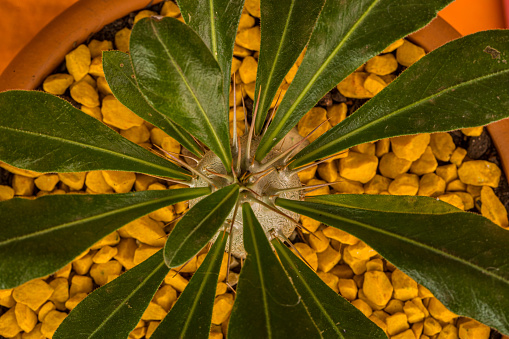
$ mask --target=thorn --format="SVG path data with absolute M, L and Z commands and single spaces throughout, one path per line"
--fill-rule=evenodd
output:
M 145 175 L 153 177 L 159 179 L 179 184 L 188 185 L 186 186 L 191 186 L 192 184 L 191 182 L 178 180 L 174 179 L 166 178 L 154 175 L 146 174 Z M 193 178 L 192 176 L 191 178 Z
M 271 168 L 267 171 L 268 172 L 262 175 L 258 178 L 257 177 L 256 181 L 251 184 L 253 186 L 257 184 L 260 180 L 274 171 L 276 169 L 273 167 Z
M 261 90 L 262 88 L 260 84 L 259 90 L 259 94 L 255 108 L 252 121 L 251 124 L 247 141 L 246 152 L 246 166 L 249 166 L 250 153 L 251 143 L 253 138 L 255 126 L 255 124 L 258 112 L 258 107 L 261 94 Z
M 305 186 L 290 188 L 278 190 L 271 196 L 277 196 L 282 193 L 296 191 L 305 190 L 315 188 L 317 189 L 318 188 L 331 185 L 338 183 L 340 183 L 340 181 L 337 181 L 328 183 L 313 185 L 309 186 Z M 307 193 L 314 191 L 315 190 L 310 190 L 312 191 L 308 191 Z
M 237 151 L 238 151 L 239 145 L 238 143 L 237 145 L 237 123 L 236 100 L 236 85 L 235 72 L 233 75 L 233 96 L 234 100 L 233 111 L 233 136 L 232 134 L 233 142 L 233 149 Z
M 266 132 L 270 124 L 274 117 L 278 107 L 280 96 L 281 98 L 282 90 L 278 90 L 279 92 L 275 105 L 269 118 L 267 121 L 265 126 L 261 134 L 261 136 L 265 135 Z
M 233 232 L 234 225 L 238 210 L 239 205 L 239 201 L 237 201 L 234 211 L 233 217 L 231 222 L 229 235 L 229 245 L 228 254 L 227 269 L 227 273 L 225 282 L 228 286 L 229 284 L 228 279 L 230 271 L 231 263 L 232 248 Z
M 324 162 L 326 162 L 332 159 L 345 152 L 347 150 L 340 152 L 327 157 L 320 160 L 316 162 L 311 163 L 297 168 L 290 171 L 290 175 L 292 175 L 298 173 L 311 167 L 316 166 Z M 289 165 L 288 163 L 287 167 Z
M 236 290 L 229 284 L 231 283 L 225 282 L 228 288 L 230 288 L 230 289 L 236 296 Z

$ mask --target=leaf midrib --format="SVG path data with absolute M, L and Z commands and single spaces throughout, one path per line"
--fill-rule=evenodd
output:
M 211 48 L 212 50 L 213 56 L 217 61 L 218 56 L 217 45 L 217 41 L 215 25 L 214 12 L 214 6 L 213 1 L 215 0 L 209 0 L 210 15 L 210 19 L 211 39 Z
M 315 74 L 301 92 L 294 102 L 287 111 L 286 111 L 281 120 L 270 135 L 267 140 L 272 140 L 282 129 L 292 114 L 292 113 L 300 103 L 308 92 L 311 87 L 315 83 L 317 78 L 321 75 L 332 60 L 337 54 L 341 48 L 346 42 L 350 36 L 354 33 L 356 29 L 375 6 L 379 0 L 374 0 L 365 13 L 359 17 L 359 18 L 351 28 L 333 51 L 321 66 Z
M 150 162 L 124 154 L 112 151 L 107 149 L 84 143 L 81 143 L 59 137 L 55 137 L 50 135 L 29 131 L 6 127 L 7 126 L 0 126 L 0 131 L 1 129 L 17 133 L 25 134 L 37 137 L 46 138 L 51 140 L 55 140 L 60 142 L 82 147 L 92 150 L 112 155 L 123 159 L 127 159 L 156 169 L 162 170 L 166 172 L 170 172 L 173 174 L 178 173 L 182 175 L 188 175 L 190 174 L 178 172 L 170 168 L 160 166 L 154 163 Z
M 171 196 L 169 197 L 161 198 L 157 200 L 153 200 L 128 206 L 99 214 L 74 221 L 62 224 L 49 228 L 21 236 L 16 237 L 8 239 L 4 241 L 0 242 L 0 246 L 3 246 L 15 241 L 19 241 L 24 240 L 31 238 L 63 229 L 70 227 L 79 226 L 79 224 L 87 223 L 116 214 L 120 214 L 129 210 L 138 208 L 162 202 L 166 200 L 170 200 L 175 199 L 176 196 Z
M 402 111 L 408 110 L 418 106 L 423 103 L 441 96 L 441 95 L 451 91 L 451 90 L 460 88 L 464 86 L 467 86 L 478 81 L 505 74 L 505 73 L 509 73 L 509 69 L 504 70 L 474 78 L 444 89 L 431 95 L 421 99 L 409 105 L 407 105 L 384 116 L 378 119 L 363 125 L 362 126 L 351 131 L 326 144 L 320 148 L 303 155 L 303 156 L 295 158 L 296 160 L 301 159 L 307 159 L 311 158 L 318 153 L 320 153 L 322 149 L 330 147 L 346 139 L 353 134 L 357 134 L 370 127 L 374 124 L 376 124 L 388 119 L 396 114 L 400 113 Z M 362 114 L 364 112 L 360 111 L 358 113 Z M 395 82 L 398 80 L 397 78 Z
M 159 32 L 154 25 L 152 21 L 150 23 L 152 27 L 155 36 L 163 48 L 171 62 L 179 74 L 192 97 L 196 103 L 206 124 L 208 131 L 207 135 L 212 136 L 222 155 L 225 160 L 229 158 L 225 149 L 217 134 L 215 132 L 214 127 L 211 122 L 196 94 L 194 90 L 191 86 L 187 78 L 180 67 L 176 62 L 159 35 Z
M 400 235 L 395 234 L 372 226 L 371 225 L 346 218 L 323 211 L 319 210 L 315 210 L 312 208 L 298 204 L 300 209 L 316 213 L 318 211 L 322 216 L 326 216 L 333 219 L 344 222 L 356 225 L 364 228 L 374 232 L 375 233 L 380 233 L 387 236 L 399 239 L 402 241 L 427 250 L 436 254 L 449 258 L 450 260 L 459 262 L 463 264 L 479 271 L 489 276 L 506 284 L 509 282 L 503 279 L 505 278 L 496 275 L 489 271 L 485 270 L 481 267 L 445 252 L 438 251 L 438 250 L 432 247 Z

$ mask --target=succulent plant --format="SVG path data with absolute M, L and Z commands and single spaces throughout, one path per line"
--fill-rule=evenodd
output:
M 116 98 L 136 114 L 176 138 L 199 165 L 190 165 L 176 154 L 166 152 L 166 160 L 129 141 L 58 97 L 35 91 L 11 91 L 0 93 L 0 160 L 19 168 L 42 172 L 71 172 L 110 170 L 142 173 L 190 186 L 181 189 L 110 194 L 73 194 L 44 196 L 33 200 L 16 198 L 0 203 L 0 289 L 12 288 L 30 280 L 54 273 L 103 237 L 131 221 L 170 204 L 192 199 L 192 206 L 169 235 L 164 249 L 89 295 L 66 318 L 53 338 L 127 338 L 170 269 L 181 266 L 213 242 L 207 256 L 152 338 L 208 338 L 216 286 L 225 249 L 244 257 L 228 331 L 229 338 L 383 338 L 386 334 L 347 301 L 333 291 L 290 249 L 287 237 L 297 224 L 297 212 L 360 238 L 398 268 L 434 293 L 451 311 L 480 321 L 509 335 L 509 259 L 506 253 L 509 233 L 482 216 L 466 212 L 430 197 L 341 194 L 298 198 L 301 187 L 296 174 L 303 167 L 359 144 L 400 135 L 436 132 L 483 125 L 509 116 L 509 31 L 487 31 L 458 39 L 426 55 L 348 118 L 301 150 L 302 141 L 282 151 L 275 148 L 305 113 L 344 78 L 391 43 L 423 27 L 452 0 L 432 0 L 413 4 L 400 0 L 312 0 L 261 0 L 261 44 L 255 94 L 255 108 L 247 135 L 230 139 L 228 126 L 230 71 L 235 36 L 244 0 L 178 0 L 186 24 L 172 18 L 148 17 L 133 26 L 129 54 L 113 51 L 103 53 L 105 76 Z M 306 55 L 289 89 L 273 115 L 269 108 L 281 82 L 306 46 Z

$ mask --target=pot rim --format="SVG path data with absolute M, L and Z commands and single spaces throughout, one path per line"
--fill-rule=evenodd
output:
M 42 82 L 62 61 L 65 55 L 74 48 L 88 39 L 106 25 L 130 13 L 161 2 L 161 0 L 80 0 L 59 15 L 40 31 L 15 57 L 0 76 L 0 92 L 11 89 L 33 90 L 40 86 Z M 421 46 L 428 52 L 439 47 L 452 40 L 459 38 L 462 35 L 438 15 L 430 24 L 409 36 L 410 40 Z M 487 127 L 502 163 L 504 173 L 509 176 L 509 119 L 505 119 L 487 126 Z

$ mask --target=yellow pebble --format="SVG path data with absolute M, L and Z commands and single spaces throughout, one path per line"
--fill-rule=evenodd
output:
M 120 241 L 117 247 L 117 253 L 114 257 L 114 259 L 121 263 L 125 268 L 127 270 L 135 266 L 133 261 L 135 252 L 137 248 L 136 240 L 131 238 L 125 238 Z
M 379 194 L 384 191 L 387 191 L 389 186 L 391 182 L 391 179 L 377 174 L 370 181 L 363 186 L 365 195 L 366 194 Z
M 106 284 L 109 276 L 112 275 L 119 275 L 122 270 L 122 266 L 117 260 L 112 260 L 103 264 L 95 264 L 91 267 L 90 271 L 90 275 L 94 280 L 97 285 L 101 286 Z
M 433 318 L 434 318 L 444 323 L 448 323 L 452 321 L 454 319 L 458 317 L 457 315 L 447 309 L 439 300 L 434 297 L 432 297 L 429 301 L 428 308 L 429 312 Z
M 449 161 L 451 156 L 454 151 L 456 147 L 450 134 L 448 133 L 435 133 L 431 135 L 430 142 L 430 146 L 434 155 L 438 160 L 445 161 Z
M 62 303 L 69 299 L 70 294 L 69 287 L 69 283 L 68 279 L 64 278 L 57 278 L 53 280 L 48 284 L 54 289 L 54 290 L 50 298 L 48 299 L 50 300 L 57 303 Z
M 68 264 L 56 272 L 54 273 L 54 277 L 57 278 L 65 278 L 67 279 L 69 277 L 71 269 L 72 269 L 72 264 L 70 263 Z
M 244 59 L 239 69 L 239 74 L 242 81 L 242 82 L 246 83 L 250 83 L 256 81 L 257 68 L 258 64 L 256 60 L 253 57 L 249 56 L 245 58 Z
M 238 106 L 237 108 L 236 106 L 236 120 L 239 121 L 244 121 L 245 117 L 244 111 L 242 106 Z M 229 122 L 233 122 L 234 115 L 234 111 L 233 108 L 230 108 L 229 113 Z
M 453 193 L 447 193 L 437 197 L 437 199 L 450 204 L 462 210 L 464 210 L 464 205 L 462 199 L 457 195 Z
M 164 280 L 165 283 L 173 287 L 173 288 L 179 292 L 182 292 L 187 285 L 188 281 L 180 275 L 180 274 L 173 270 L 170 270 L 170 271 L 166 276 Z
M 173 17 L 175 18 L 179 16 L 180 14 L 180 10 L 179 8 L 174 2 L 170 1 L 166 1 L 163 6 L 161 10 L 161 15 L 169 17 Z
M 15 301 L 12 296 L 12 293 L 13 289 L 3 289 L 5 290 L 0 290 L 0 306 L 4 306 L 5 307 L 10 308 L 14 307 L 16 302 Z
M 329 123 L 333 126 L 337 125 L 339 123 L 345 119 L 347 114 L 348 109 L 346 104 L 345 103 L 341 103 L 339 104 L 335 104 L 331 106 L 327 107 L 327 116 L 329 119 Z
M 341 279 L 351 279 L 355 276 L 351 268 L 346 264 L 339 264 L 334 267 L 329 273 L 331 273 L 337 276 Z
M 74 173 L 58 173 L 59 180 L 61 181 L 72 189 L 75 190 L 80 190 L 82 189 L 85 182 L 86 172 L 78 172 Z
M 365 80 L 363 85 L 365 89 L 374 95 L 378 94 L 378 93 L 384 89 L 387 85 L 384 80 L 380 77 L 374 74 L 370 74 Z
M 334 239 L 342 243 L 349 245 L 354 245 L 358 243 L 359 239 L 348 233 L 334 227 L 328 227 L 323 230 L 324 235 L 329 238 Z
M 458 178 L 458 171 L 456 165 L 452 164 L 448 164 L 450 165 L 445 165 L 437 167 L 436 172 L 437 175 L 443 178 L 446 183 L 448 183 Z
M 164 285 L 157 291 L 153 299 L 153 301 L 159 305 L 167 312 L 169 311 L 173 303 L 176 301 L 177 297 L 177 293 L 175 289 L 169 285 Z
M 156 303 L 151 301 L 143 314 L 141 319 L 146 321 L 149 320 L 163 320 L 167 313 L 161 306 Z
M 407 330 L 391 337 L 391 339 L 416 339 L 416 337 L 414 333 L 410 328 L 409 330 Z
M 423 154 L 417 160 L 412 163 L 410 168 L 410 172 L 414 174 L 421 175 L 434 172 L 437 169 L 438 163 L 431 149 L 431 147 L 427 146 Z
M 474 208 L 474 202 L 473 198 L 471 194 L 466 192 L 454 192 L 454 194 L 460 197 L 463 203 L 464 209 L 465 210 L 467 211 L 473 208 Z
M 35 184 L 40 190 L 47 191 L 52 191 L 55 187 L 58 182 L 59 182 L 59 178 L 58 175 L 54 174 L 45 174 L 33 180 Z
M 461 131 L 464 135 L 472 137 L 477 137 L 481 135 L 483 131 L 483 126 L 478 126 L 480 127 L 465 128 L 461 129 Z
M 336 181 L 336 180 L 338 176 L 338 170 L 337 163 L 334 161 L 328 161 L 318 165 L 317 170 L 319 176 L 324 180 L 330 183 Z
M 395 335 L 404 331 L 410 328 L 409 324 L 408 324 L 406 315 L 402 312 L 399 312 L 386 318 L 387 327 L 387 331 L 390 336 Z
M 108 246 L 105 246 L 99 250 L 93 257 L 92 259 L 94 263 L 105 263 L 112 259 L 117 253 L 118 252 L 117 248 Z
M 298 173 L 299 178 L 300 180 L 303 184 L 307 184 L 308 181 L 314 178 L 315 174 L 317 170 L 317 166 L 313 166 L 299 172 Z
M 360 299 L 357 299 L 351 302 L 351 304 L 357 308 L 359 310 L 367 317 L 371 316 L 372 312 L 372 310 L 370 306 L 367 303 Z
M 256 25 L 255 27 L 249 28 L 239 31 L 236 37 L 235 42 L 236 44 L 249 50 L 256 51 L 260 51 L 260 46 L 261 38 L 260 27 Z
M 328 246 L 325 251 L 319 252 L 317 253 L 318 261 L 318 267 L 321 271 L 325 272 L 329 272 L 339 261 L 341 258 L 341 253 L 335 250 L 330 246 Z
M 157 182 L 158 179 L 154 177 L 142 174 L 136 173 L 136 180 L 134 186 L 136 191 L 143 191 L 147 190 L 150 185 Z M 163 189 L 165 189 L 165 187 L 163 184 Z
M 364 154 L 373 155 L 375 155 L 376 151 L 376 145 L 373 143 L 364 143 L 355 146 L 350 149 L 352 151 Z
M 234 44 L 234 48 L 233 52 L 234 56 L 242 58 L 246 57 L 252 54 L 253 53 L 249 50 L 236 44 Z
M 66 301 L 65 304 L 66 309 L 71 310 L 73 310 L 81 301 L 87 297 L 87 293 L 79 292 L 81 293 L 77 293 Z
M 91 54 L 89 49 L 86 45 L 82 44 L 72 51 L 65 56 L 66 66 L 68 72 L 74 77 L 75 81 L 79 81 L 88 73 L 91 60 Z
M 375 250 L 374 250 L 369 246 L 363 242 L 359 242 L 355 244 L 347 246 L 344 251 L 344 253 L 348 252 L 352 257 L 357 259 L 364 260 L 369 260 L 369 259 L 377 254 Z
M 18 325 L 23 331 L 28 332 L 32 331 L 36 325 L 38 320 L 36 313 L 27 306 L 18 302 L 15 307 L 15 312 L 16 320 Z
M 0 185 L 0 201 L 3 201 L 8 200 L 13 198 L 15 193 L 14 189 L 9 186 L 4 185 Z
M 116 193 L 128 193 L 132 188 L 136 179 L 136 175 L 132 172 L 110 171 L 102 171 L 102 174 L 107 184 L 114 189 Z
M 147 10 L 143 10 L 136 14 L 136 15 L 134 19 L 134 23 L 136 23 L 140 20 L 144 18 L 153 16 L 159 14 L 153 11 Z
M 339 176 L 335 179 L 336 183 L 330 186 L 338 193 L 347 194 L 363 194 L 364 192 L 364 187 L 361 182 L 351 180 L 343 178 Z
M 382 53 L 389 53 L 395 50 L 400 47 L 404 43 L 404 39 L 399 39 L 391 44 L 382 51 Z
M 417 61 L 425 55 L 425 52 L 423 48 L 419 47 L 412 43 L 406 40 L 404 40 L 403 44 L 399 47 L 398 47 L 396 52 L 396 56 L 398 63 L 404 66 L 408 67 Z
M 330 124 L 327 120 L 327 112 L 324 108 L 318 107 L 314 107 L 302 117 L 297 126 L 299 135 L 304 137 L 309 136 L 308 141 L 312 142 L 331 128 Z M 312 132 L 313 132 L 310 136 L 309 134 Z
M 94 76 L 95 77 L 105 77 L 102 60 L 102 56 L 98 56 L 94 58 L 93 58 L 89 68 L 89 74 Z
M 384 269 L 383 261 L 380 259 L 373 259 L 366 263 L 366 267 L 367 271 L 383 271 Z
M 501 174 L 500 168 L 495 164 L 491 162 L 483 160 L 476 160 L 474 161 L 468 161 L 463 163 L 458 170 L 458 175 L 461 181 L 466 184 L 479 186 L 486 185 L 494 188 L 498 187 L 499 182 Z
M 304 228 L 303 231 L 304 233 L 315 232 L 321 224 L 320 222 L 313 219 L 309 217 L 302 215 L 300 217 L 301 223 Z
M 103 117 L 104 123 L 111 125 L 120 129 L 128 129 L 135 126 L 139 126 L 143 124 L 144 120 L 135 114 L 130 110 L 122 104 L 114 97 L 114 96 L 110 95 L 105 97 L 102 101 L 102 106 L 101 110 Z
M 56 95 L 60 95 L 64 94 L 67 89 L 74 81 L 74 76 L 67 74 L 52 74 L 45 79 L 43 83 L 43 90 L 48 93 Z
M 374 304 L 382 308 L 387 304 L 392 296 L 393 292 L 393 287 L 389 280 L 384 272 L 376 271 L 365 272 L 363 286 L 363 292 L 367 299 L 371 301 Z M 390 333 L 395 335 L 397 333 Z M 406 321 L 406 315 L 405 317 L 405 323 Z
M 438 321 L 431 317 L 425 319 L 423 333 L 431 337 L 432 336 L 439 333 L 442 329 L 441 325 Z
M 458 330 L 453 324 L 449 324 L 445 326 L 439 334 L 437 339 L 458 339 Z
M 230 315 L 231 311 L 233 307 L 234 299 L 232 294 L 227 293 L 222 295 L 217 296 L 215 299 L 212 316 L 212 324 L 218 325 L 222 323 L 227 320 Z
M 99 249 L 105 246 L 113 246 L 117 245 L 120 241 L 120 237 L 117 231 L 114 231 L 103 238 L 97 242 L 93 245 L 92 245 L 90 249 L 93 250 Z
M 328 248 L 329 244 L 329 239 L 324 235 L 322 231 L 315 231 L 312 236 L 311 234 L 309 237 L 309 245 L 317 252 L 322 252 L 326 250 Z
M 370 73 L 360 72 L 355 72 L 351 74 L 337 85 L 337 88 L 342 95 L 349 98 L 365 99 L 370 98 L 374 96 L 374 94 L 367 90 L 364 86 L 364 84 Z
M 502 227 L 507 228 L 509 227 L 508 215 L 504 205 L 501 202 L 490 187 L 486 186 L 483 186 L 481 192 L 481 214 L 489 219 L 496 224 Z
M 467 187 L 466 183 L 465 185 L 461 180 L 456 179 L 447 184 L 446 191 L 465 191 Z
M 371 59 L 367 61 L 365 68 L 367 72 L 376 74 L 377 75 L 386 75 L 395 72 L 398 66 L 398 63 L 395 57 L 391 54 L 386 54 L 384 55 L 376 56 Z
M 150 246 L 145 244 L 141 244 L 136 250 L 134 255 L 133 262 L 136 266 L 137 265 L 149 258 L 157 252 L 163 247 L 161 246 Z
M 398 312 L 403 312 L 403 307 L 404 303 L 400 300 L 395 299 L 391 299 L 384 309 L 384 311 L 392 315 Z
M 87 173 L 86 177 L 85 182 L 87 189 L 94 193 L 113 193 L 114 191 L 111 187 L 111 186 L 107 184 L 102 173 L 102 171 L 92 171 Z
M 153 246 L 164 246 L 166 239 L 165 240 L 166 234 L 162 228 L 160 227 L 159 223 L 153 220 L 147 216 L 144 216 L 129 223 L 120 229 L 119 232 L 121 236 L 134 238 L 138 240 L 143 243 Z
M 44 319 L 43 323 L 42 321 L 41 333 L 47 337 L 45 338 L 52 338 L 53 335 L 64 319 L 65 319 L 67 315 L 68 314 L 54 310 L 48 313 Z
M 174 153 L 178 154 L 179 152 L 180 154 L 181 146 L 176 139 L 175 139 L 170 136 L 166 136 L 168 137 L 164 137 L 162 141 L 161 146 L 165 151 Z
M 385 177 L 393 179 L 409 170 L 412 164 L 412 162 L 408 160 L 398 157 L 393 151 L 388 153 L 384 154 L 380 160 L 379 170 L 381 174 Z
M 433 173 L 429 173 L 422 176 L 419 182 L 419 186 L 418 195 L 423 196 L 435 197 L 444 194 L 446 185 L 444 180 L 440 177 Z
M 378 166 L 378 159 L 376 156 L 354 152 L 349 152 L 348 156 L 339 160 L 339 174 L 344 178 L 355 181 L 358 181 L 364 184 L 368 182 L 376 175 L 376 171 Z
M 32 178 L 17 174 L 14 174 L 12 180 L 12 186 L 15 195 L 28 196 L 34 195 L 33 194 L 33 192 L 35 187 L 34 182 L 34 178 Z
M 351 301 L 357 298 L 358 287 L 353 279 L 339 279 L 338 284 L 339 291 L 342 296 Z
M 97 80 L 97 88 L 100 93 L 106 96 L 108 95 L 112 95 L 113 93 L 106 80 L 104 77 L 98 77 Z
M 295 77 L 298 70 L 298 66 L 295 64 L 294 64 L 286 75 L 285 77 L 285 81 L 290 84 L 293 80 Z
M 316 188 L 312 188 L 305 190 L 305 194 L 306 196 L 310 196 L 325 195 L 330 194 L 330 191 L 329 186 L 324 186 Z M 315 179 L 310 179 L 312 180 L 308 181 L 307 186 L 311 186 L 324 184 L 327 183 L 323 180 Z
M 0 316 L 0 336 L 3 336 L 7 338 L 11 338 L 14 337 L 23 330 L 18 324 L 16 320 L 15 308 L 13 307 L 6 312 Z
M 449 161 L 459 167 L 462 164 L 463 160 L 467 154 L 467 152 L 464 148 L 458 147 L 453 151 L 453 152 Z
M 459 325 L 458 333 L 460 339 L 488 339 L 490 334 L 490 329 L 489 327 L 474 320 L 471 319 Z
M 129 43 L 131 31 L 129 28 L 125 27 L 116 33 L 114 38 L 115 42 L 116 49 L 123 52 L 128 52 L 129 50 Z
M 391 142 L 392 150 L 396 156 L 400 158 L 405 159 L 412 162 L 418 160 L 422 156 L 429 144 L 431 139 L 429 134 L 425 133 L 421 134 L 411 135 L 391 138 Z
M 91 58 L 95 58 L 96 57 L 101 56 L 103 51 L 112 50 L 113 48 L 113 44 L 112 42 L 107 40 L 101 41 L 99 41 L 95 39 L 93 39 L 88 45 L 89 51 L 90 49 Z
M 409 323 L 413 324 L 414 323 L 420 322 L 424 320 L 425 316 L 424 312 L 411 300 L 407 300 L 403 306 L 403 310 L 407 317 Z
M 249 14 L 255 17 L 260 18 L 261 13 L 260 8 L 260 0 L 246 0 L 244 5 Z
M 306 244 L 304 243 L 299 243 L 301 242 L 293 244 L 295 248 L 290 249 L 301 259 L 301 255 L 314 271 L 318 270 L 318 260 L 317 256 L 316 251 Z M 298 251 L 298 253 L 295 252 Z
M 391 195 L 417 195 L 419 188 L 419 177 L 414 174 L 410 174 L 404 173 L 399 175 L 390 183 L 388 191 Z
M 339 293 L 339 290 L 338 285 L 339 279 L 336 275 L 329 273 L 318 271 L 317 274 L 323 282 L 331 288 L 334 292 Z
M 242 13 L 240 17 L 238 28 L 238 30 L 241 30 L 252 27 L 255 25 L 255 19 L 247 13 Z
M 15 301 L 26 305 L 35 311 L 47 301 L 51 296 L 54 290 L 53 288 L 41 279 L 35 279 L 15 288 L 14 289 L 12 295 Z
M 77 102 L 88 107 L 96 107 L 100 105 L 99 99 L 99 95 L 96 89 L 91 85 L 85 81 L 82 80 L 71 85 L 70 93 L 72 98 Z
M 128 339 L 140 339 L 144 337 L 146 335 L 147 329 L 146 327 L 140 327 L 135 329 L 129 334 L 129 335 Z
M 392 274 L 391 279 L 394 290 L 394 298 L 402 301 L 406 301 L 418 297 L 418 287 L 416 282 L 400 270 L 396 269 Z

